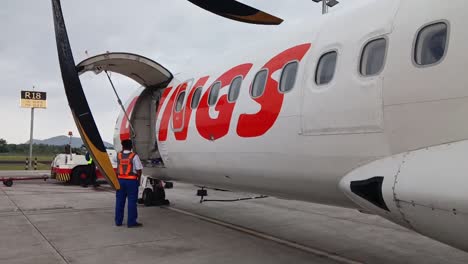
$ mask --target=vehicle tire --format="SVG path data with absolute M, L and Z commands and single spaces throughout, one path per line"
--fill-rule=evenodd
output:
M 10 187 L 13 185 L 13 180 L 9 179 L 8 180 L 4 180 L 3 183 L 5 186 Z
M 72 185 L 80 185 L 84 183 L 86 183 L 87 177 L 87 173 L 88 173 L 85 167 L 81 166 L 74 169 L 73 170 L 71 174 L 71 178 L 69 182 Z
M 146 188 L 143 192 L 142 197 L 143 202 L 145 206 L 151 206 L 153 203 L 153 192 L 150 188 Z

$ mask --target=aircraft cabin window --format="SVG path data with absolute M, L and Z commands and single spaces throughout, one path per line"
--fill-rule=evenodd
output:
M 202 91 L 202 87 L 198 87 L 194 93 L 192 98 L 191 107 L 193 109 L 197 108 L 199 104 L 201 96 Z
M 178 112 L 182 110 L 183 106 L 184 98 L 185 98 L 185 94 L 186 92 L 184 91 L 180 93 L 177 99 L 175 111 L 176 109 L 176 112 Z
M 239 77 L 234 78 L 232 82 L 231 83 L 228 94 L 228 100 L 229 102 L 233 102 L 236 101 L 239 95 L 242 82 L 243 78 L 241 76 L 237 76 Z
M 221 87 L 221 82 L 216 82 L 216 83 L 212 85 L 210 93 L 208 100 L 209 107 L 215 105 L 218 99 L 219 92 Z
M 299 65 L 299 63 L 295 61 L 289 63 L 284 66 L 280 79 L 280 86 L 279 88 L 280 92 L 287 92 L 293 89 L 294 85 L 295 85 L 296 77 Z
M 384 37 L 379 39 L 373 40 L 366 44 L 362 52 L 360 68 L 360 73 L 364 76 L 369 76 L 378 75 L 383 69 L 385 61 L 387 45 L 387 41 Z
M 263 93 L 265 89 L 266 84 L 268 75 L 268 70 L 264 69 L 264 70 L 259 71 L 256 75 L 253 82 L 251 90 L 251 95 L 253 98 L 260 97 Z
M 416 64 L 423 66 L 431 65 L 440 62 L 443 58 L 446 52 L 448 39 L 448 27 L 446 23 L 441 22 L 439 23 L 433 24 L 425 27 L 419 31 L 416 41 L 415 52 L 414 57 Z
M 337 59 L 337 55 L 338 55 L 336 51 L 332 51 L 325 54 L 320 58 L 317 68 L 316 73 L 316 84 L 319 85 L 324 85 L 329 83 L 333 79 L 335 72 Z

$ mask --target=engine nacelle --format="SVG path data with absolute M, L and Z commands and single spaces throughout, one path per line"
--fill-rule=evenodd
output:
M 427 148 L 387 157 L 358 168 L 354 170 L 342 179 L 339 185 L 341 190 L 353 201 L 363 208 L 398 224 L 404 226 L 417 232 L 466 251 L 468 251 L 468 191 L 466 187 L 468 180 L 468 140 Z

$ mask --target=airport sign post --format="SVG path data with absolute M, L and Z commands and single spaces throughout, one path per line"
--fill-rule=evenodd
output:
M 47 108 L 47 100 L 46 96 L 47 96 L 46 92 L 28 91 L 21 91 L 21 96 L 20 103 L 22 108 Z
M 31 170 L 32 168 L 32 160 L 33 138 L 34 115 L 34 109 L 36 108 L 40 108 L 44 109 L 47 108 L 46 92 L 30 91 L 21 91 L 20 104 L 21 108 L 30 108 L 31 110 L 31 116 L 30 135 L 30 139 L 29 160 L 29 164 L 28 169 Z

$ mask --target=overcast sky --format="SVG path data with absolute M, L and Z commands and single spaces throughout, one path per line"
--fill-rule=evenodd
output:
M 91 56 L 108 51 L 116 51 L 136 53 L 150 58 L 158 62 L 175 74 L 179 72 L 189 72 L 191 67 L 211 61 L 216 63 L 216 54 L 229 51 L 238 50 L 242 47 L 261 42 L 283 31 L 305 26 L 318 17 L 321 11 L 320 6 L 309 0 L 243 0 L 243 2 L 285 19 L 282 25 L 278 27 L 249 25 L 218 17 L 183 0 L 62 0 L 63 11 L 76 63 L 86 58 L 85 50 Z M 65 96 L 58 63 L 50 0 L 3 0 L 0 12 L 0 103 L 1 124 L 0 137 L 11 143 L 23 143 L 29 140 L 30 109 L 19 108 L 20 90 L 28 90 L 35 86 L 38 91 L 48 92 L 48 110 L 37 109 L 35 113 L 34 139 L 42 139 L 60 135 L 66 135 L 70 130 L 78 136 Z M 112 142 L 113 129 L 119 110 L 115 97 L 105 76 L 89 73 L 81 76 L 82 84 L 102 136 L 105 141 Z M 113 78 L 123 101 L 138 87 L 137 83 L 114 74 Z

